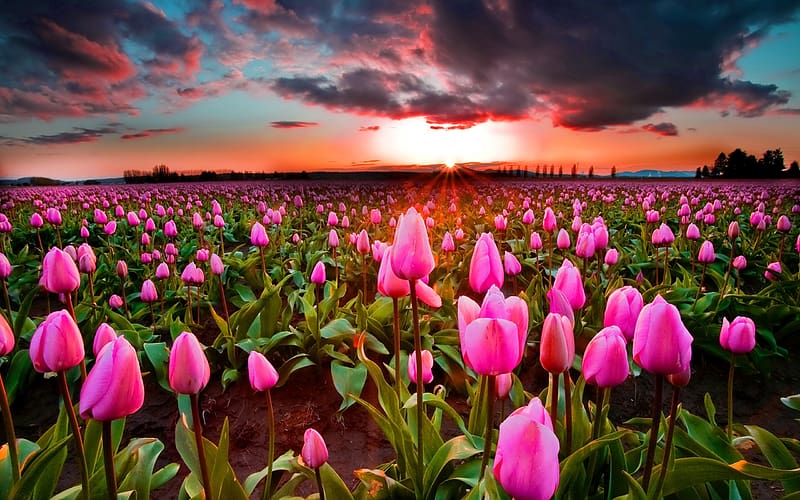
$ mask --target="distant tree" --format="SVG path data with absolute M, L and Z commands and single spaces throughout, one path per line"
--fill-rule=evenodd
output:
M 761 176 L 775 178 L 780 176 L 785 168 L 784 160 L 782 151 L 779 148 L 774 150 L 766 150 L 760 160 L 758 160 L 758 165 Z
M 554 164 L 551 164 L 550 166 L 549 175 L 550 177 L 554 177 Z
M 517 177 L 521 177 L 522 173 L 522 170 L 520 165 L 518 163 L 516 171 L 516 175 Z
M 563 167 L 564 166 L 560 165 L 558 171 L 558 176 L 559 178 L 563 177 Z
M 694 179 L 701 179 L 702 177 L 702 172 L 701 167 L 697 167 Z
M 571 170 L 571 176 L 572 178 L 576 178 L 577 176 L 577 164 L 574 163 Z
M 611 169 L 611 174 L 610 174 L 612 178 L 615 178 L 617 172 L 615 164 Z
M 724 152 L 720 152 L 716 160 L 715 160 L 713 169 L 711 175 L 715 177 L 725 175 L 728 167 L 728 159 Z
M 588 173 L 588 177 L 591 178 L 594 176 L 594 169 L 593 165 L 589 167 Z
M 791 178 L 800 178 L 800 165 L 799 165 L 797 160 L 796 160 L 791 163 L 789 168 L 787 172 L 787 176 Z
M 702 169 L 702 177 L 706 178 L 711 176 L 711 173 L 709 168 L 708 165 L 704 165 Z
M 538 164 L 537 163 L 535 173 L 535 177 L 539 177 L 540 175 L 540 165 Z

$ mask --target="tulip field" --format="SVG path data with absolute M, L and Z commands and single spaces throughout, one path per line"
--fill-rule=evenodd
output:
M 5 188 L 0 193 L 0 499 L 188 498 L 223 499 L 272 498 L 545 499 L 643 499 L 800 498 L 800 184 L 767 182 L 469 179 L 448 172 L 424 182 L 258 182 Z

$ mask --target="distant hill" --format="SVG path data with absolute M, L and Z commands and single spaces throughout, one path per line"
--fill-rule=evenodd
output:
M 623 171 L 617 172 L 616 178 L 694 178 L 696 172 L 692 171 L 666 171 L 650 169 L 644 169 L 646 170 L 628 171 Z

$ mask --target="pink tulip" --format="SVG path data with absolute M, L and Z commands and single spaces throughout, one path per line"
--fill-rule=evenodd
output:
M 326 272 L 324 263 L 320 259 L 315 265 L 310 276 L 310 282 L 320 285 L 326 283 Z
M 595 241 L 593 232 L 582 232 L 578 234 L 575 252 L 578 257 L 587 259 L 593 256 L 595 252 Z
M 140 220 L 136 213 L 132 212 L 128 212 L 127 217 L 127 221 L 129 225 L 134 227 L 139 225 L 140 224 Z
M 730 240 L 734 240 L 739 237 L 740 233 L 740 228 L 738 222 L 739 221 L 731 221 L 728 227 L 728 236 Z
M 357 237 L 356 244 L 356 248 L 358 252 L 362 254 L 366 254 L 370 252 L 370 248 L 369 237 L 365 229 L 362 229 Z
M 465 234 L 462 228 L 459 227 L 454 231 L 453 236 L 454 240 L 459 241 L 463 241 L 465 237 Z
M 543 218 L 543 228 L 546 232 L 551 233 L 556 230 L 556 218 L 552 208 L 548 207 L 545 210 Z
M 380 210 L 376 209 L 371 209 L 370 214 L 370 221 L 373 225 L 377 225 L 381 223 L 382 218 Z
M 111 326 L 104 322 L 97 327 L 92 346 L 94 355 L 97 357 L 104 346 L 109 343 L 117 339 L 117 333 Z
M 453 238 L 450 232 L 448 231 L 444 234 L 442 243 L 441 248 L 443 252 L 452 252 L 455 250 L 455 246 Z
M 4 316 L 0 314 L 0 356 L 5 356 L 13 351 L 15 344 L 15 337 L 13 331 Z
M 627 285 L 613 291 L 608 298 L 604 315 L 603 323 L 604 327 L 617 326 L 622 332 L 627 340 L 632 340 L 638 318 L 643 306 L 643 299 L 641 293 L 636 289 L 631 286 Z
M 155 277 L 158 279 L 164 279 L 169 278 L 170 274 L 169 266 L 165 262 L 161 262 L 157 267 L 155 271 Z
M 691 346 L 693 338 L 684 325 L 680 317 L 677 307 L 667 302 L 662 296 L 658 295 L 651 303 L 644 306 L 636 323 L 633 342 L 633 359 L 639 366 L 652 373 L 660 375 L 667 375 L 684 371 L 691 360 Z
M 501 214 L 500 214 L 496 216 L 495 216 L 494 220 L 495 228 L 498 231 L 505 231 L 507 227 L 507 218 L 505 217 Z
M 54 225 L 58 225 L 62 224 L 62 217 L 60 212 L 57 208 L 51 207 L 47 211 L 45 217 L 48 223 Z
M 331 229 L 329 233 L 328 242 L 329 247 L 334 248 L 338 247 L 339 245 L 339 241 L 338 234 L 335 229 Z
M 558 232 L 556 240 L 557 247 L 561 250 L 565 250 L 570 248 L 571 242 L 570 237 L 567 231 L 562 227 Z
M 409 280 L 418 280 L 428 275 L 434 269 L 435 264 L 425 224 L 421 216 L 414 208 L 410 207 L 398 223 L 395 233 L 393 246 L 394 250 L 391 254 L 391 265 L 394 272 L 399 278 Z
M 259 247 L 263 247 L 269 245 L 269 239 L 267 235 L 266 231 L 263 225 L 259 222 L 255 222 L 251 229 L 250 239 L 252 245 Z
M 39 283 L 48 291 L 52 293 L 70 293 L 77 289 L 80 284 L 80 275 L 77 267 L 72 257 L 64 251 L 54 247 L 45 256 L 43 260 L 41 278 Z
M 746 268 L 747 264 L 747 260 L 746 259 L 743 255 L 740 255 L 733 259 L 733 267 L 740 271 Z
M 701 245 L 698 254 L 697 258 L 698 262 L 706 264 L 713 263 L 715 259 L 715 254 L 713 245 L 710 240 L 705 240 Z
M 764 275 L 767 280 L 774 281 L 778 280 L 782 272 L 781 263 L 776 261 L 771 263 L 767 265 Z
M 115 233 L 116 229 L 116 221 L 112 220 L 105 224 L 103 231 L 104 230 L 105 235 L 112 235 Z
M 172 220 L 170 220 L 165 223 L 164 228 L 164 235 L 170 238 L 174 238 L 178 233 L 176 223 Z
M 81 238 L 85 239 L 89 238 L 90 234 L 90 233 L 87 227 L 86 226 L 82 226 L 80 229 L 80 234 Z
M 41 216 L 38 212 L 34 212 L 31 216 L 29 222 L 32 228 L 37 228 L 37 229 L 42 227 L 44 222 Z
M 423 350 L 421 355 L 422 359 L 423 379 L 423 383 L 430 383 L 433 379 L 432 369 L 433 365 L 433 358 L 431 352 L 428 350 Z M 412 383 L 416 384 L 417 380 L 417 368 L 416 353 L 415 351 L 410 354 L 408 359 L 407 370 L 408 376 Z
M 720 336 L 720 344 L 722 348 L 736 354 L 745 354 L 751 352 L 756 344 L 756 328 L 753 320 L 747 317 L 737 316 L 732 322 L 728 322 L 727 318 L 723 318 Z
M 0 279 L 4 280 L 8 278 L 12 271 L 12 267 L 9 260 L 4 254 L 0 252 Z
M 210 252 L 208 249 L 202 248 L 197 250 L 196 255 L 195 257 L 198 262 L 206 262 L 209 260 L 210 256 Z
M 792 226 L 791 222 L 786 215 L 781 215 L 778 220 L 776 226 L 777 231 L 781 232 L 786 233 L 790 231 Z
M 436 291 L 422 280 L 416 281 L 415 291 L 420 301 L 421 301 L 430 307 L 435 309 L 442 306 L 442 300 Z
M 570 322 L 568 318 L 556 313 L 549 313 L 545 318 L 542 328 L 540 344 L 540 363 L 544 369 L 550 373 L 560 374 L 571 367 L 574 359 L 575 352 L 573 326 Z
M 147 219 L 145 223 L 145 231 L 149 233 L 154 232 L 156 229 L 155 221 L 151 218 L 147 218 Z
M 122 299 L 119 295 L 115 294 L 113 294 L 109 299 L 109 306 L 113 308 L 117 309 L 121 308 L 124 304 Z
M 522 217 L 522 222 L 527 225 L 529 225 L 533 223 L 535 219 L 535 215 L 531 209 L 527 209 L 524 213 Z
M 210 268 L 213 274 L 219 276 L 224 272 L 224 264 L 220 256 L 213 252 L 210 257 Z
M 197 394 L 208 384 L 210 377 L 210 368 L 209 363 L 197 338 L 190 332 L 182 332 L 175 340 L 169 358 L 169 368 L 168 375 L 170 387 L 179 394 Z
M 309 428 L 304 432 L 304 443 L 301 450 L 301 455 L 303 463 L 307 466 L 313 469 L 317 469 L 323 465 L 328 461 L 329 455 L 324 439 L 316 430 Z
M 567 298 L 573 310 L 579 310 L 585 303 L 586 298 L 581 276 L 579 269 L 574 266 L 568 259 L 564 259 L 563 263 L 558 270 L 552 287 L 561 291 Z
M 505 373 L 496 376 L 495 381 L 495 395 L 497 399 L 504 399 L 508 397 L 511 389 L 513 385 L 513 376 L 509 373 Z
M 121 335 L 113 341 L 105 345 L 98 355 L 95 364 L 89 373 L 80 391 L 80 402 L 79 407 L 81 417 L 85 419 L 90 417 L 99 421 L 109 421 L 125 417 L 138 411 L 144 403 L 144 386 L 136 351 L 130 343 Z
M 542 248 L 543 244 L 540 236 L 538 232 L 532 232 L 530 238 L 529 245 L 531 250 L 538 250 Z
M 575 321 L 574 316 L 574 312 L 566 296 L 559 290 L 555 289 L 551 289 L 547 292 L 546 296 L 548 300 L 549 313 L 556 313 L 568 318 L 571 325 L 574 327 Z
M 560 448 L 559 441 L 552 429 L 538 422 L 525 413 L 515 412 L 500 424 L 493 470 L 493 475 L 508 494 L 517 500 L 546 500 L 551 498 L 558 487 L 560 475 L 558 452 Z
M 483 293 L 493 286 L 502 287 L 504 282 L 504 271 L 498 248 L 491 233 L 482 233 L 476 243 L 470 263 L 469 278 L 470 287 L 477 293 Z
M 80 271 L 87 274 L 92 273 L 96 270 L 96 257 L 91 246 L 86 243 L 82 243 L 78 249 L 78 267 Z
M 591 340 L 586 347 L 582 363 L 582 372 L 587 383 L 603 388 L 614 387 L 624 382 L 629 373 L 629 368 L 626 347 L 626 339 L 619 327 L 615 326 L 608 326 L 599 331 Z
M 507 274 L 511 276 L 517 275 L 522 271 L 521 264 L 514 254 L 506 251 L 503 258 L 503 264 L 506 275 Z
M 158 294 L 155 285 L 152 280 L 148 279 L 143 282 L 140 297 L 143 302 L 148 303 L 152 303 L 158 301 Z
M 254 350 L 250 352 L 248 359 L 248 373 L 250 384 L 254 391 L 261 392 L 269 390 L 275 386 L 279 379 L 279 375 L 276 369 L 264 355 Z
M 614 248 L 609 248 L 606 252 L 604 259 L 605 265 L 612 266 L 617 264 L 619 257 L 618 250 Z
M 336 213 L 331 211 L 328 215 L 327 221 L 327 225 L 330 226 L 336 226 L 338 223 L 338 217 Z
M 691 375 L 691 369 L 690 364 L 687 363 L 683 370 L 679 372 L 672 374 L 666 376 L 668 382 L 675 387 L 686 387 L 690 381 Z
M 29 354 L 35 370 L 40 373 L 65 371 L 80 364 L 85 354 L 83 340 L 77 324 L 66 310 L 61 310 L 50 313 L 41 324 L 40 323 L 31 339 Z

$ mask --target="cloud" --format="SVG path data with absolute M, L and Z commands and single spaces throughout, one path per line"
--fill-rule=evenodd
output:
M 161 135 L 179 133 L 184 132 L 186 129 L 182 127 L 173 127 L 171 128 L 164 128 L 146 129 L 138 132 L 132 133 L 127 133 L 120 136 L 120 139 L 126 140 L 146 138 Z
M 270 124 L 272 128 L 284 129 L 305 128 L 318 126 L 320 124 L 317 122 L 295 121 L 274 121 Z
M 119 129 L 110 123 L 108 127 L 92 128 L 75 127 L 71 130 L 54 134 L 45 134 L 21 138 L 3 137 L 5 145 L 12 146 L 34 145 L 35 146 L 48 146 L 78 144 L 92 142 L 99 140 L 105 135 L 117 133 Z
M 373 125 L 369 126 L 361 126 L 359 129 L 360 132 L 374 132 L 380 130 L 380 126 L 376 125 Z
M 678 130 L 676 126 L 672 123 L 668 122 L 662 122 L 657 124 L 649 123 L 641 127 L 643 130 L 663 136 L 678 136 Z

